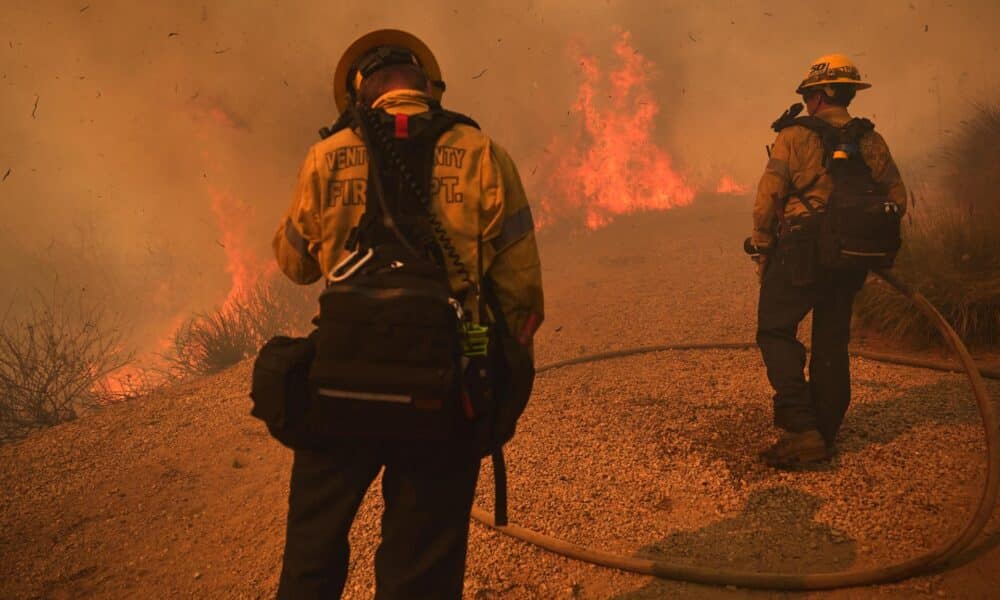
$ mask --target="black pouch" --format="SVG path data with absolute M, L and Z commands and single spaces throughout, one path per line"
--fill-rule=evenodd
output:
M 493 360 L 493 371 L 492 392 L 495 396 L 488 449 L 492 450 L 501 447 L 513 437 L 517 422 L 525 409 L 532 391 L 535 374 L 533 360 L 527 348 L 523 346 L 512 336 L 501 333 L 497 337 L 495 347 L 491 349 Z
M 317 432 L 331 439 L 364 439 L 446 441 L 472 435 L 461 400 L 461 354 L 458 317 L 452 304 L 448 284 L 438 268 L 415 260 L 398 266 L 380 267 L 356 274 L 348 280 L 332 284 L 321 294 L 316 356 L 308 376 L 313 391 L 307 419 Z
M 833 192 L 819 234 L 819 259 L 826 268 L 838 270 L 886 269 L 892 267 L 897 253 L 901 246 L 901 219 L 895 206 L 886 196 L 870 190 L 861 190 L 852 195 Z
M 488 356 L 490 376 L 489 384 L 491 399 L 488 413 L 480 424 L 479 440 L 484 456 L 500 448 L 512 438 L 515 433 L 517 423 L 529 400 L 532 391 L 535 374 L 534 362 L 529 347 L 522 344 L 513 334 L 504 314 L 501 303 L 489 279 L 482 282 L 483 295 L 496 321 L 492 331 Z
M 251 415 L 264 421 L 273 437 L 289 448 L 303 448 L 316 447 L 319 443 L 308 429 L 305 418 L 311 399 L 308 374 L 316 352 L 315 332 L 308 337 L 300 338 L 278 336 L 271 339 L 262 347 L 254 363 L 250 396 L 253 402 Z

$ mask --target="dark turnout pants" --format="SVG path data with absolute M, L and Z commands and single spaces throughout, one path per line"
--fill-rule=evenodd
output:
M 774 389 L 774 423 L 778 427 L 793 433 L 817 429 L 829 445 L 834 442 L 850 402 L 850 374 L 848 350 L 853 302 L 867 275 L 865 270 L 835 271 L 822 268 L 817 264 L 814 240 L 791 237 L 779 243 L 762 280 L 759 299 L 757 338 L 770 382 Z M 798 325 L 811 309 L 813 313 L 812 342 L 808 384 L 804 375 L 806 360 L 805 348 L 797 339 Z
M 330 451 L 296 451 L 291 478 L 286 544 L 277 598 L 286 599 L 340 598 L 346 579 L 349 560 L 348 531 L 367 489 L 384 466 L 382 485 L 385 507 L 382 519 L 381 542 L 375 555 L 376 599 L 414 598 L 459 599 L 462 593 L 470 514 L 480 463 L 477 453 L 448 446 L 419 443 L 343 442 Z

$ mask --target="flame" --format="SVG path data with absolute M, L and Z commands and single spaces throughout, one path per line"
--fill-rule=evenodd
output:
M 554 139 L 546 149 L 554 162 L 549 171 L 554 175 L 540 195 L 539 227 L 566 218 L 581 218 L 587 228 L 593 230 L 609 224 L 616 216 L 642 211 L 663 210 L 690 204 L 696 191 L 673 169 L 671 155 L 653 140 L 654 120 L 660 109 L 649 87 L 653 64 L 631 46 L 631 33 L 621 30 L 613 48 L 619 67 L 603 76 L 599 60 L 575 47 L 571 49 L 583 78 L 575 102 L 571 109 L 577 120 L 577 134 L 571 139 Z
M 249 208 L 245 203 L 229 194 L 209 185 L 209 192 L 212 199 L 211 207 L 219 226 L 221 237 L 217 242 L 224 250 L 226 257 L 225 269 L 231 279 L 231 286 L 222 306 L 223 311 L 230 311 L 239 299 L 244 296 L 263 278 L 270 276 L 275 270 L 274 263 L 263 263 L 249 242 L 250 236 Z
M 245 202 L 226 191 L 207 182 L 207 191 L 221 236 L 215 242 L 223 248 L 226 259 L 225 270 L 229 275 L 231 282 L 230 288 L 222 304 L 222 311 L 232 310 L 238 300 L 245 295 L 264 278 L 271 276 L 275 270 L 274 261 L 262 261 L 255 249 L 259 244 L 252 243 L 251 224 L 252 209 Z M 195 105 L 194 118 L 199 121 L 206 115 L 209 123 L 224 130 L 233 131 L 251 129 L 246 120 L 219 98 L 208 98 L 200 104 Z M 200 134 L 206 138 L 202 155 L 207 171 L 220 171 L 219 162 L 208 149 L 211 145 L 208 138 L 211 130 L 199 127 Z
M 730 175 L 723 175 L 716 186 L 716 193 L 727 194 L 741 195 L 748 192 L 748 187 L 737 183 Z

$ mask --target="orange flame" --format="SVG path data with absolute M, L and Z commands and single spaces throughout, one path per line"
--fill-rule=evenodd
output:
M 211 209 L 216 218 L 221 238 L 215 242 L 223 248 L 226 259 L 225 270 L 230 275 L 231 287 L 222 305 L 222 311 L 232 310 L 236 302 L 264 278 L 273 274 L 276 265 L 261 260 L 254 248 L 256 244 L 251 243 L 251 209 L 244 201 L 208 183 L 208 194 L 211 199 Z M 195 109 L 196 118 L 207 115 L 209 122 L 226 130 L 249 130 L 249 124 L 219 98 L 209 99 Z M 214 172 L 218 162 L 208 151 L 207 147 L 202 153 L 206 165 Z M 209 131 L 199 128 L 200 133 L 207 136 Z
M 594 230 L 609 224 L 616 216 L 642 211 L 663 210 L 690 204 L 696 192 L 673 167 L 670 155 L 651 138 L 659 108 L 648 86 L 653 65 L 631 46 L 631 33 L 622 30 L 614 46 L 614 52 L 621 66 L 603 77 L 598 59 L 572 48 L 583 78 L 572 111 L 579 118 L 578 133 L 573 140 L 554 140 L 547 149 L 555 163 L 550 170 L 555 175 L 542 191 L 538 223 L 542 226 L 566 217 L 581 218 L 588 229 Z
M 716 186 L 716 193 L 727 194 L 741 195 L 748 192 L 748 187 L 737 183 L 730 175 L 723 175 Z
M 263 264 L 249 242 L 249 207 L 243 202 L 210 186 L 209 191 L 212 198 L 211 206 L 218 222 L 222 238 L 216 242 L 223 247 L 226 257 L 225 269 L 231 279 L 231 288 L 222 306 L 223 311 L 231 310 L 237 300 L 251 290 L 261 279 L 273 273 L 275 267 L 273 263 Z

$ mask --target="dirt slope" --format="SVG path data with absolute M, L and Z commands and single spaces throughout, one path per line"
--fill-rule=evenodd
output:
M 963 522 L 982 478 L 981 442 L 975 410 L 960 376 L 854 361 L 855 401 L 844 431 L 840 455 L 826 470 L 781 474 L 758 465 L 754 451 L 770 440 L 768 390 L 757 352 L 664 353 L 545 373 L 509 452 L 512 520 L 583 544 L 707 565 L 790 570 L 834 570 L 903 558 L 937 543 Z M 252 598 L 273 596 L 281 557 L 290 456 L 247 413 L 248 363 L 222 373 L 52 429 L 0 449 L 0 597 L 191 597 Z M 542 236 L 549 317 L 537 344 L 541 364 L 590 352 L 654 343 L 751 340 L 757 287 L 740 246 L 748 220 L 746 199 L 709 197 L 686 209 L 624 220 L 597 234 Z M 783 597 L 787 595 L 659 581 L 575 563 L 497 535 L 477 525 L 472 528 L 466 593 L 469 598 L 534 598 Z M 1000 584 L 1000 527 L 995 518 L 988 534 L 957 569 L 890 586 L 810 595 L 848 598 L 909 596 L 988 597 Z M 356 523 L 347 598 L 370 598 L 380 499 L 374 485 Z M 491 474 L 485 465 L 480 484 L 481 503 L 489 507 Z

